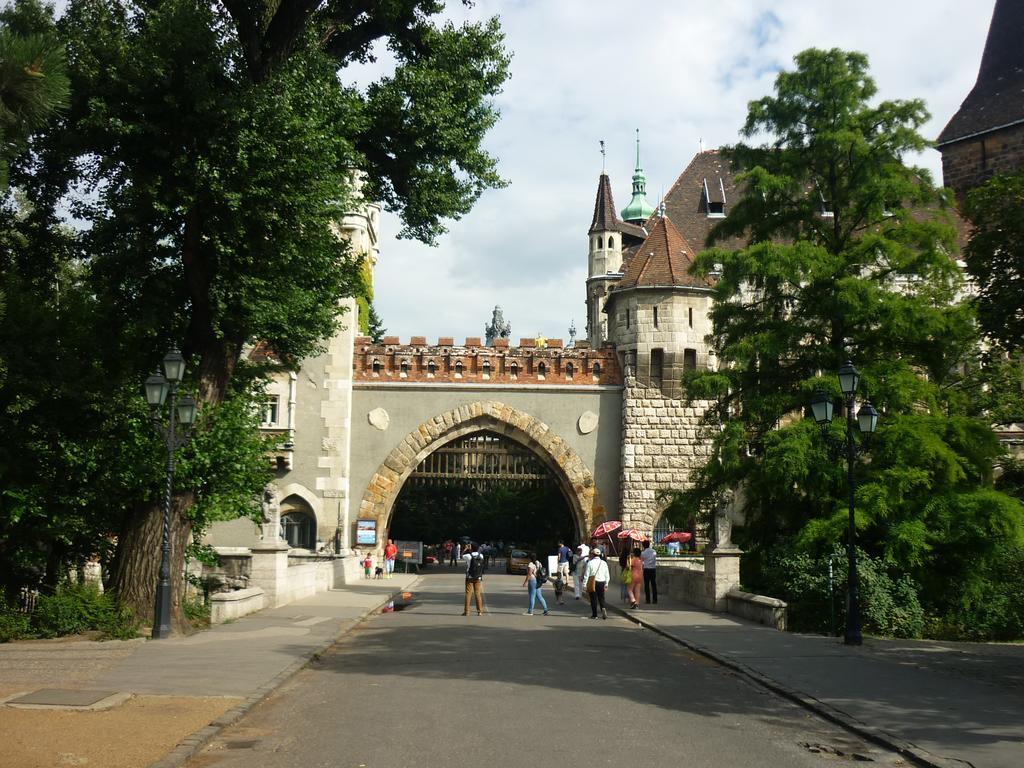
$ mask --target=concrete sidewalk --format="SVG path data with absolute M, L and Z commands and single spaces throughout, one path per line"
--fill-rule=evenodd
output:
M 394 594 L 410 588 L 418 578 L 413 575 L 397 575 L 391 580 L 371 580 L 315 595 L 281 608 L 268 609 L 187 637 L 177 637 L 159 641 L 143 640 L 99 642 L 30 641 L 0 645 L 0 701 L 6 702 L 25 693 L 45 689 L 133 694 L 133 700 L 105 711 L 14 708 L 0 705 L 0 742 L 15 746 L 19 765 L 88 764 L 110 766 L 179 766 L 202 744 L 222 728 L 236 720 L 319 653 L 372 612 L 384 606 Z
M 1019 768 L 1024 765 L 1024 645 L 866 639 L 861 647 L 844 646 L 841 639 L 781 632 L 727 615 L 708 613 L 663 596 L 658 605 L 642 605 L 638 611 L 619 605 L 615 589 L 608 603 L 627 617 L 731 668 L 876 742 L 897 750 L 919 764 L 945 768 L 971 766 L 975 768 Z

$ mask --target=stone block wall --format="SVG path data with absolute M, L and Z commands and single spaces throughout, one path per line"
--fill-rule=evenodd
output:
M 969 190 L 983 183 L 995 174 L 1012 172 L 1024 168 L 1024 125 L 1016 125 L 938 147 L 942 155 L 943 183 L 955 191 L 958 202 L 962 203 Z
M 646 531 L 652 530 L 663 506 L 657 499 L 659 491 L 672 488 L 685 488 L 691 485 L 692 472 L 704 464 L 712 450 L 701 421 L 708 404 L 703 402 L 687 403 L 679 399 L 666 396 L 661 390 L 647 386 L 633 377 L 628 377 L 623 391 L 622 454 L 620 513 L 624 525 Z

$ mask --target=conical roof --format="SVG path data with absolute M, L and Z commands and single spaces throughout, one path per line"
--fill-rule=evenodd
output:
M 689 270 L 693 263 L 694 251 L 668 217 L 658 217 L 655 222 L 651 232 L 633 257 L 623 277 L 616 285 L 614 291 L 637 287 L 662 287 L 677 286 L 699 288 L 711 288 L 711 283 L 705 278 L 690 274 Z
M 1018 123 L 1024 122 L 1024 57 L 1020 52 L 1024 34 L 1024 3 L 1019 0 L 996 0 L 977 80 L 972 90 L 939 136 L 937 142 L 941 145 Z
M 593 219 L 588 234 L 592 234 L 598 231 L 617 231 L 619 222 L 615 209 L 609 176 L 603 171 L 599 180 L 599 184 L 595 202 Z

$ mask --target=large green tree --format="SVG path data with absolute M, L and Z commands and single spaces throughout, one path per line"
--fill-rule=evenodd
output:
M 1004 349 L 1020 354 L 1024 345 L 1024 171 L 996 176 L 969 193 L 965 213 L 974 226 L 965 254 L 967 269 L 977 284 L 978 294 L 976 301 L 979 322 L 986 335 Z
M 845 463 L 830 457 L 813 421 L 800 417 L 818 387 L 830 392 L 842 413 L 835 371 L 851 358 L 882 417 L 869 462 L 858 467 L 857 522 L 860 544 L 934 589 L 967 579 L 969 558 L 990 555 L 998 542 L 1021 540 L 1021 505 L 992 490 L 992 466 L 1000 447 L 988 425 L 957 410 L 962 364 L 977 344 L 970 307 L 956 301 L 961 282 L 954 260 L 954 230 L 943 208 L 946 198 L 933 187 L 925 170 L 906 166 L 902 158 L 927 146 L 918 130 L 928 116 L 921 101 L 878 101 L 865 55 L 812 49 L 797 55 L 795 70 L 778 74 L 774 94 L 751 103 L 742 135 L 761 143 L 739 143 L 724 153 L 742 172 L 743 197 L 710 236 L 709 245 L 726 236 L 744 235 L 749 244 L 736 251 L 713 247 L 697 256 L 695 270 L 716 276 L 712 343 L 721 364 L 718 371 L 695 373 L 685 381 L 690 397 L 714 401 L 708 420 L 717 426 L 713 458 L 699 473 L 694 489 L 676 496 L 678 514 L 715 504 L 727 488 L 742 488 L 748 525 L 741 535 L 752 556 L 748 580 L 756 583 L 760 559 L 780 545 L 822 552 L 845 536 Z
M 66 205 L 83 225 L 77 247 L 103 311 L 104 342 L 118 348 L 122 369 L 141 379 L 169 344 L 179 340 L 193 371 L 187 383 L 206 409 L 217 409 L 253 375 L 242 355 L 247 343 L 262 339 L 285 366 L 316 352 L 338 324 L 338 300 L 359 290 L 359 263 L 337 238 L 332 225 L 355 199 L 352 183 L 356 169 L 365 174 L 363 193 L 401 215 L 404 235 L 431 242 L 443 229 L 444 219 L 464 215 L 483 190 L 503 183 L 480 142 L 498 116 L 490 101 L 507 77 L 507 60 L 497 20 L 458 27 L 433 21 L 443 4 L 426 0 L 312 3 L 301 1 L 197 4 L 183 0 L 72 0 L 59 24 L 67 48 L 72 90 L 67 118 L 39 149 L 39 163 L 22 167 L 39 220 L 51 219 Z M 122 599 L 146 616 L 152 603 L 159 549 L 160 507 L 148 502 L 128 515 L 120 532 L 115 585 Z M 172 568 L 178 573 L 192 521 L 194 489 L 176 496 L 172 526 Z M 395 61 L 394 71 L 363 88 L 345 82 L 350 66 L 368 60 L 383 45 Z

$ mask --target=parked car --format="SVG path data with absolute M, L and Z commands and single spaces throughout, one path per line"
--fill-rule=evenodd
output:
M 529 561 L 529 552 L 519 549 L 510 550 L 506 566 L 506 573 L 511 574 L 517 573 L 526 574 Z

